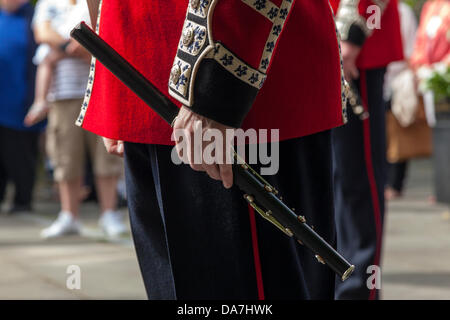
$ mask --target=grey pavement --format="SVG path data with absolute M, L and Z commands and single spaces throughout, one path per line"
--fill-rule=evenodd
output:
M 433 193 L 432 168 L 429 160 L 414 160 L 411 164 L 405 195 L 402 199 L 391 201 L 388 205 L 385 227 L 384 252 L 382 266 L 382 298 L 387 299 L 450 299 L 450 215 L 448 205 L 432 204 L 429 198 Z
M 58 204 L 54 202 L 38 203 L 35 214 L 20 214 L 13 216 L 0 215 L 0 299 L 146 299 L 146 297 L 130 235 L 117 239 L 112 240 L 106 238 L 97 226 L 98 213 L 95 204 L 85 204 L 82 211 L 83 231 L 82 236 L 69 236 L 65 238 L 50 240 L 41 240 L 38 234 L 42 228 L 48 226 L 58 211 Z M 70 265 L 80 266 L 80 289 L 68 289 L 66 282 L 72 274 L 67 272 Z
M 81 217 L 85 227 L 83 236 L 73 236 L 62 239 L 46 241 L 39 238 L 39 231 L 52 221 L 59 209 L 56 201 L 39 201 L 36 207 L 36 213 L 11 216 L 0 214 L 0 299 L 146 299 L 132 241 L 129 235 L 114 241 L 105 238 L 97 227 L 98 209 L 94 204 L 83 204 Z M 430 203 L 428 198 L 432 193 L 432 168 L 429 160 L 412 161 L 405 197 L 389 203 L 386 219 L 382 271 L 382 298 L 387 299 L 450 299 L 450 216 L 447 206 Z M 69 276 L 66 272 L 69 265 L 78 265 L 81 271 L 81 289 L 68 290 L 66 283 Z

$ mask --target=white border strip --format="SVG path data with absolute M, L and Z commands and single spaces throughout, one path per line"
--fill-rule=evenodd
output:
M 95 75 L 96 59 L 92 56 L 90 67 L 90 71 L 86 90 L 84 100 L 82 104 L 80 113 L 75 123 L 78 126 L 82 126 L 87 110 L 89 105 L 90 99 L 92 95 L 92 91 L 94 83 Z M 99 34 L 101 17 L 101 10 L 103 2 L 103 0 L 101 0 L 99 6 L 99 7 L 96 26 L 95 30 L 97 34 Z
M 267 41 L 261 58 L 259 67 L 259 71 L 266 73 L 267 70 L 270 64 L 271 59 L 276 46 L 283 29 L 293 5 L 294 0 L 283 0 L 277 16 L 272 23 L 274 23 Z
M 278 15 L 280 8 L 270 1 L 268 0 L 240 0 L 250 7 L 261 14 L 269 20 L 273 22 L 275 21 L 278 16 Z

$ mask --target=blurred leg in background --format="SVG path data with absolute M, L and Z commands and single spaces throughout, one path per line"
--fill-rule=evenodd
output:
M 403 189 L 408 165 L 408 161 L 401 161 L 403 162 L 392 163 L 388 163 L 388 181 L 387 188 L 385 192 L 385 196 L 386 200 L 397 198 L 402 196 Z
M 54 168 L 54 179 L 58 186 L 61 208 L 58 217 L 52 225 L 42 231 L 41 236 L 47 238 L 62 236 L 68 234 L 79 233 L 81 226 L 78 220 L 82 179 L 84 168 L 84 162 L 86 154 L 83 139 L 83 131 L 74 125 L 73 119 L 76 119 L 82 99 L 72 99 L 70 100 L 62 100 L 52 103 L 48 118 L 46 150 Z
M 124 168 L 122 159 L 116 156 L 108 154 L 100 137 L 84 130 L 87 141 L 92 161 L 92 165 L 95 181 L 95 185 L 100 207 L 101 216 L 99 220 L 99 225 L 106 235 L 110 237 L 117 237 L 127 232 L 127 228 L 124 223 L 122 213 L 117 210 L 118 199 L 117 194 L 117 188 L 119 177 L 122 175 Z
M 28 212 L 32 211 L 32 199 L 34 184 L 35 182 L 39 132 L 20 131 L 4 127 L 0 127 L 0 160 L 1 164 L 0 175 L 0 201 L 4 195 L 5 190 L 8 179 L 13 183 L 15 191 L 12 205 L 9 210 L 9 213 Z
M 7 179 L 8 179 L 6 170 L 3 166 L 2 161 L 0 161 L 0 213 L 2 209 L 2 205 L 5 197 L 7 183 Z M 0 147 L 1 149 L 1 144 Z
M 57 237 L 80 232 L 81 226 L 79 219 L 79 213 L 86 157 L 88 152 L 91 159 L 96 189 L 101 209 L 101 217 L 99 221 L 100 226 L 108 236 L 118 236 L 127 231 L 122 215 L 116 210 L 117 202 L 117 181 L 123 169 L 122 159 L 108 154 L 102 142 L 101 138 L 74 125 L 74 120 L 78 115 L 82 100 L 78 99 L 55 101 L 50 109 L 47 141 L 47 151 L 54 167 L 54 179 L 58 183 L 61 203 L 61 210 L 58 217 L 52 225 L 42 231 L 42 237 L 47 238 Z
M 53 73 L 56 63 L 64 57 L 64 53 L 60 51 L 51 50 L 47 54 L 47 50 L 43 50 L 46 51 L 46 55 L 44 59 L 38 63 L 37 73 L 36 74 L 35 97 L 34 101 L 27 114 L 24 120 L 24 124 L 27 126 L 31 126 L 45 119 L 49 111 L 50 105 L 47 100 L 47 96 L 49 92 L 51 83 L 52 83 Z M 49 46 L 41 45 L 38 50 L 38 54 L 40 49 L 44 49 Z

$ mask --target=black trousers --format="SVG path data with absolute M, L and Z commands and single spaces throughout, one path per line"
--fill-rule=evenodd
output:
M 403 190 L 408 165 L 408 161 L 403 161 L 401 162 L 393 163 L 389 163 L 388 166 L 388 185 L 394 189 L 395 190 L 401 193 Z
M 317 262 L 313 254 L 250 210 L 240 190 L 235 186 L 229 190 L 224 189 L 220 183 L 211 179 L 204 173 L 194 171 L 187 165 L 174 165 L 170 159 L 171 147 L 166 146 L 125 143 L 125 165 L 128 200 L 134 242 L 143 278 L 149 299 L 334 299 L 334 274 L 329 268 Z M 306 217 L 319 233 L 332 244 L 335 240 L 331 160 L 331 135 L 329 131 L 306 137 L 280 142 L 280 170 L 275 176 L 265 177 L 280 191 L 284 201 Z
M 370 117 L 362 122 L 348 107 L 349 122 L 344 126 L 333 130 L 333 146 L 335 193 L 335 207 L 338 251 L 352 263 L 356 268 L 353 275 L 345 282 L 337 281 L 336 294 L 336 299 L 378 299 L 378 289 L 370 289 L 367 285 L 368 274 L 366 269 L 371 265 L 380 265 L 380 260 L 384 210 L 384 189 L 386 178 L 386 155 L 385 112 L 383 101 L 383 87 L 385 68 L 360 71 L 361 78 L 357 82 L 363 103 L 370 113 Z
M 24 207 L 31 206 L 33 190 L 35 181 L 38 149 L 38 144 L 39 132 L 20 131 L 0 126 L 0 203 L 4 199 L 6 186 L 8 181 L 12 182 L 15 188 L 15 193 L 13 205 L 17 207 Z

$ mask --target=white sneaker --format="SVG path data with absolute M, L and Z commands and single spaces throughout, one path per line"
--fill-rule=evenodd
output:
M 79 222 L 68 212 L 63 211 L 59 213 L 59 214 L 57 219 L 53 222 L 51 226 L 41 231 L 41 238 L 51 238 L 58 237 L 70 234 L 77 234 L 80 232 L 81 226 Z
M 107 236 L 112 237 L 117 237 L 127 232 L 127 228 L 123 221 L 123 217 L 121 212 L 117 211 L 107 210 L 103 214 L 99 221 L 99 225 L 104 232 L 105 232 Z

